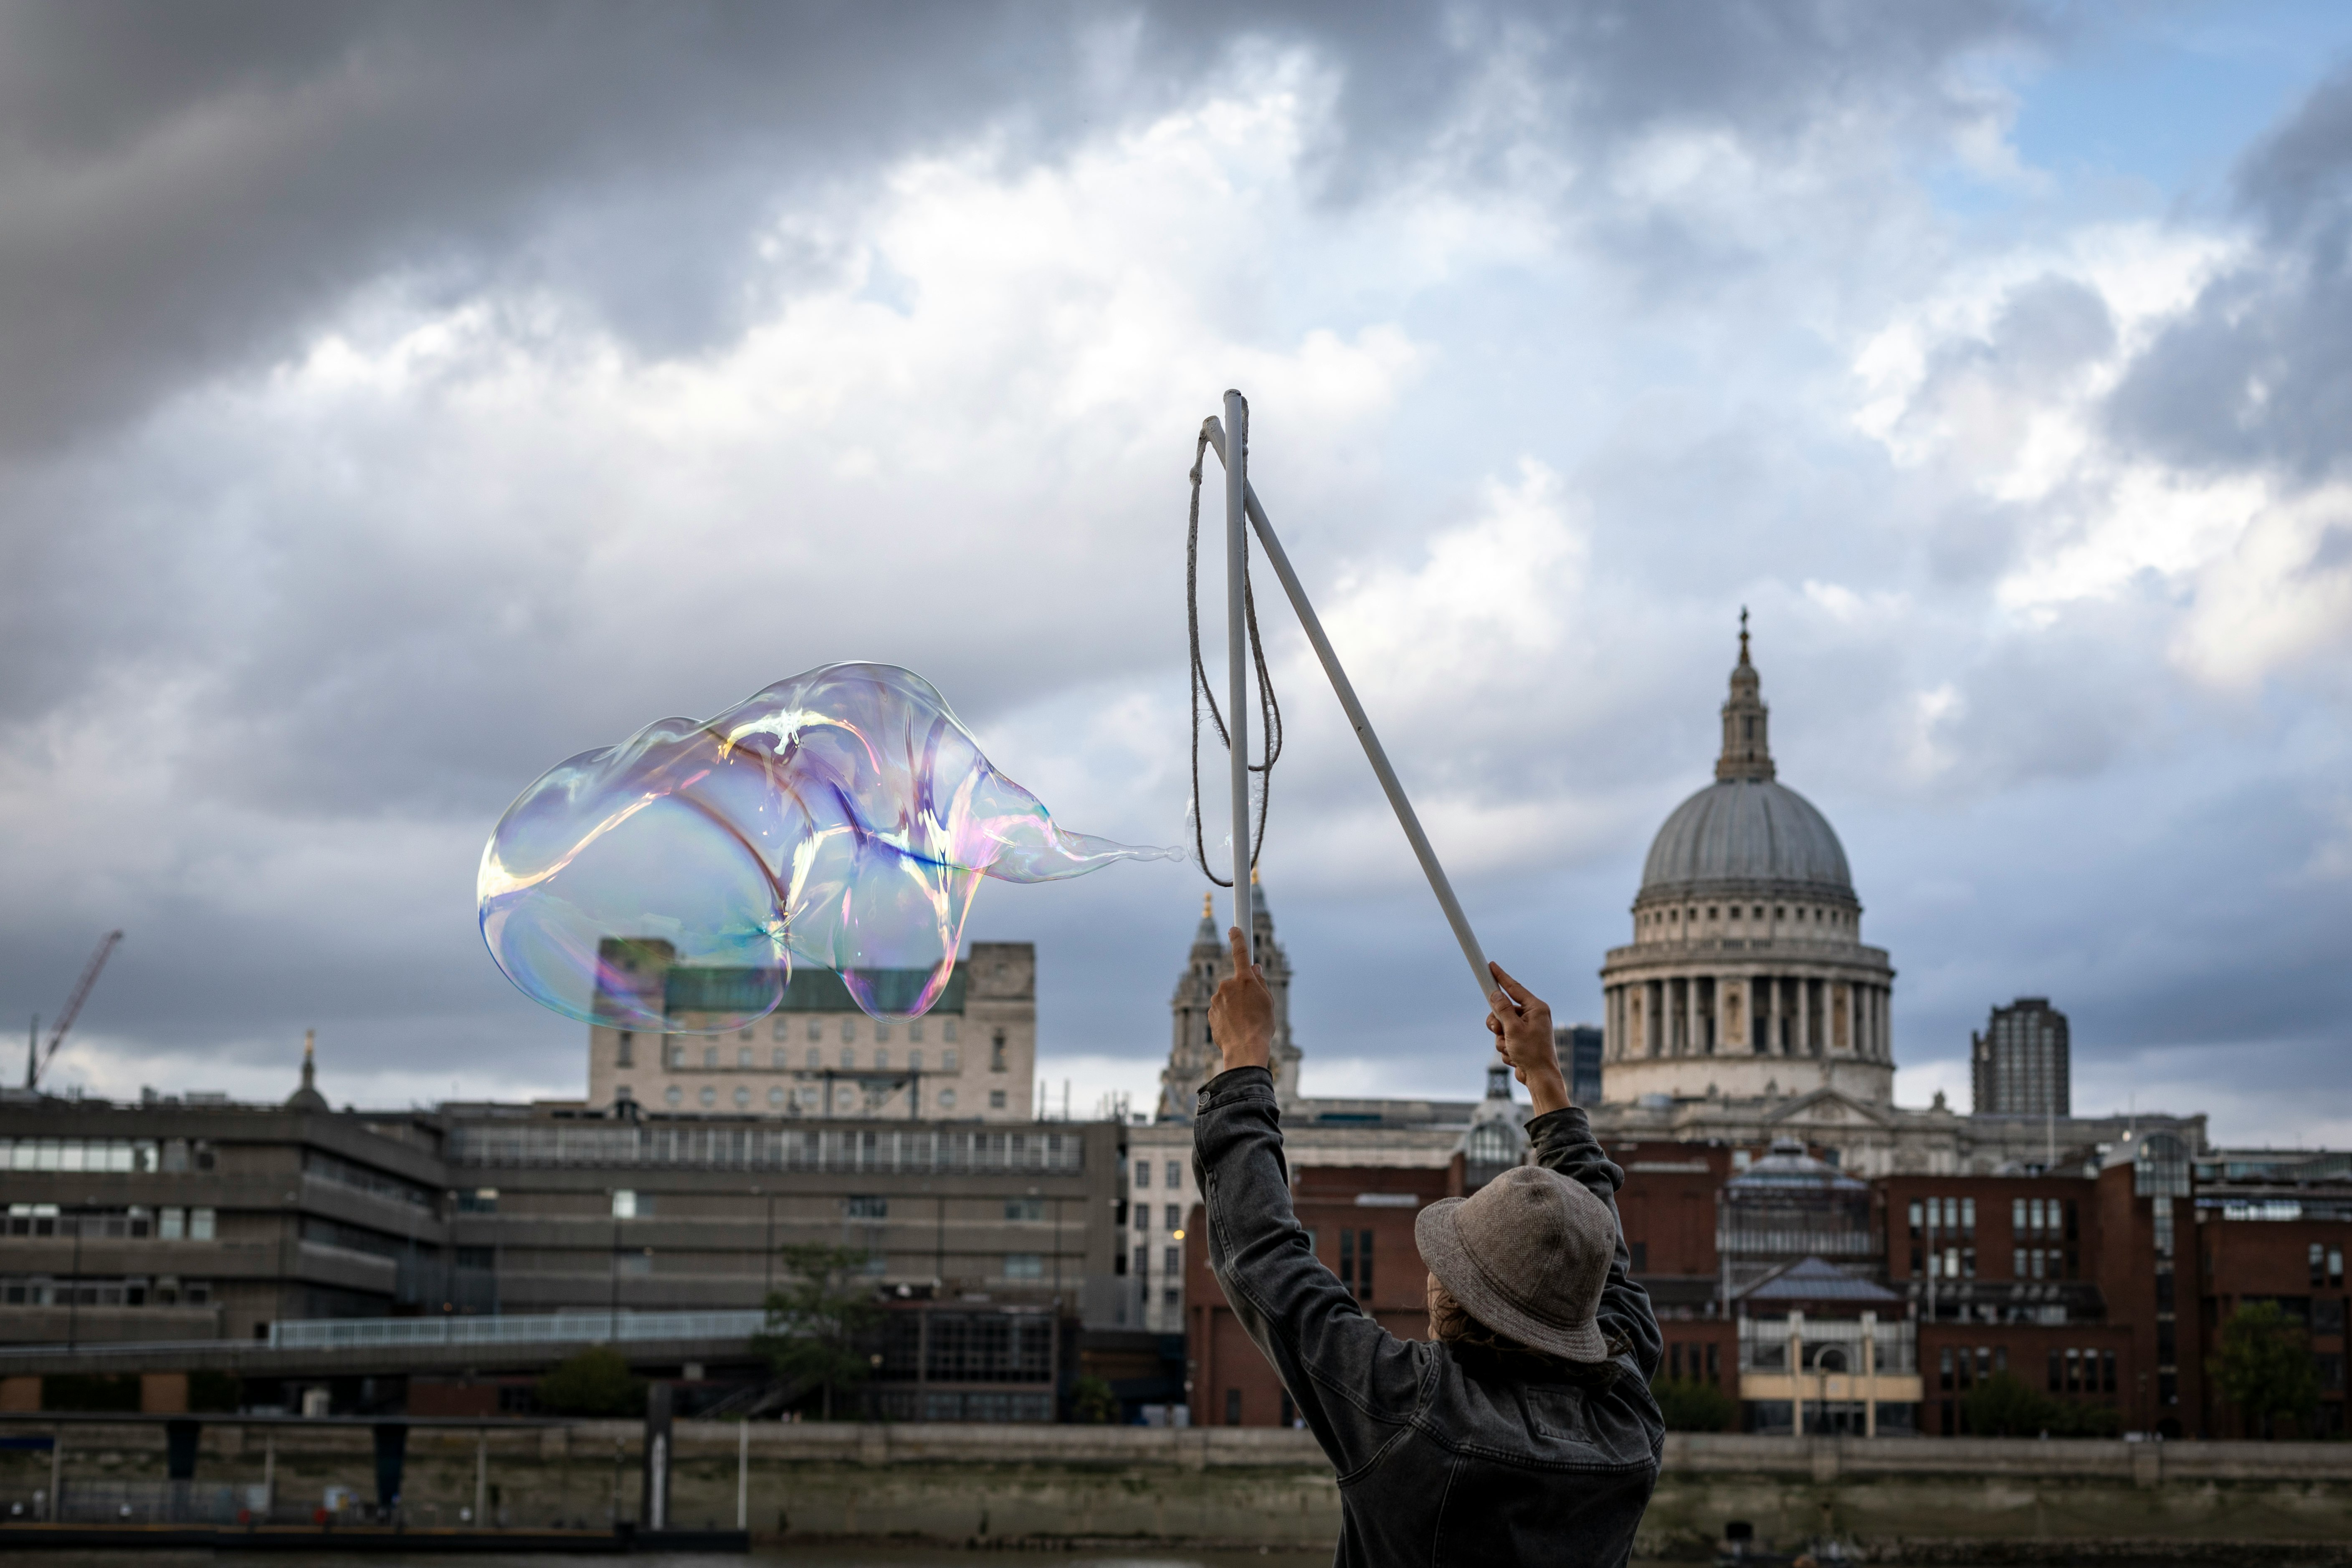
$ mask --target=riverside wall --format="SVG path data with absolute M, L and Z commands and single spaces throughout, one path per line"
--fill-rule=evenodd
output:
M 2352 1444 L 2130 1443 L 2071 1440 L 1787 1438 L 1675 1434 L 1642 1536 L 1644 1555 L 1702 1556 L 1730 1519 L 1752 1521 L 1759 1535 L 1783 1543 L 1828 1534 L 1885 1556 L 1933 1556 L 1936 1543 L 1979 1543 L 2005 1561 L 2053 1560 L 2072 1543 L 2290 1544 L 2316 1548 L 2352 1541 Z M 749 1429 L 749 1524 L 756 1536 L 902 1538 L 998 1544 L 1084 1540 L 1283 1546 L 1328 1546 L 1339 1524 L 1336 1479 L 1306 1433 L 1283 1430 L 757 1423 Z M 403 1495 L 412 1519 L 450 1524 L 472 1503 L 482 1478 L 513 1525 L 635 1519 L 639 1498 L 639 1427 L 617 1422 L 490 1430 L 412 1427 Z M 205 1425 L 195 1473 L 199 1481 L 256 1483 L 269 1468 L 281 1503 L 313 1503 L 336 1483 L 373 1497 L 373 1446 L 365 1427 L 240 1425 L 223 1417 Z M 720 1422 L 677 1426 L 672 1520 L 680 1526 L 734 1525 L 740 1427 Z M 160 1426 L 58 1422 L 66 1483 L 161 1479 L 165 1463 Z M 0 1453 L 0 1512 L 47 1483 L 47 1455 Z M 17 1420 L 15 1434 L 52 1429 Z

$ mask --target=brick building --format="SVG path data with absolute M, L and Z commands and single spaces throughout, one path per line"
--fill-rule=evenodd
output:
M 1294 1167 L 1292 1201 L 1317 1256 L 1381 1326 L 1402 1340 L 1427 1337 L 1426 1272 L 1414 1242 L 1413 1223 L 1420 1209 L 1430 1202 L 1464 1193 L 1464 1163 L 1459 1157 L 1447 1168 L 1349 1167 Z M 1242 1327 L 1209 1270 L 1200 1209 L 1195 1205 L 1184 1231 L 1191 1415 L 1194 1425 L 1272 1426 L 1291 1425 L 1296 1415 L 1288 1393 Z

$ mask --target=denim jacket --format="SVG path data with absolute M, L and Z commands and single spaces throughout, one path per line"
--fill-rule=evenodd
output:
M 1380 1326 L 1318 1258 L 1294 1214 L 1272 1079 L 1263 1068 L 1224 1072 L 1202 1088 L 1194 1128 L 1196 1173 L 1206 1202 L 1208 1261 L 1238 1320 L 1277 1371 L 1299 1412 L 1337 1468 L 1343 1514 L 1336 1565 L 1412 1564 L 1418 1568 L 1524 1563 L 1612 1565 L 1624 1563 L 1660 1469 L 1664 1425 L 1647 1383 L 1659 1367 L 1662 1339 L 1645 1291 L 1632 1280 L 1622 1233 L 1597 1314 L 1603 1335 L 1626 1346 L 1606 1373 L 1562 1367 L 1540 1358 L 1396 1338 Z M 1573 1107 L 1536 1118 L 1528 1126 L 1536 1162 L 1585 1185 L 1612 1207 L 1623 1176 L 1593 1139 L 1585 1112 Z

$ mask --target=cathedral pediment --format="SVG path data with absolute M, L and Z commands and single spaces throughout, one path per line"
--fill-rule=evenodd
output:
M 1776 1126 L 1830 1126 L 1843 1130 L 1864 1126 L 1883 1129 L 1893 1128 L 1895 1120 L 1892 1108 L 1864 1101 L 1834 1089 L 1820 1089 L 1780 1104 L 1765 1116 L 1766 1123 Z

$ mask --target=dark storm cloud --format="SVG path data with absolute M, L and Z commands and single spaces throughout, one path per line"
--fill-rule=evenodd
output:
M 1490 134 L 1456 139 L 1450 156 L 1473 167 L 1528 134 L 1602 141 L 1657 121 L 1688 120 L 1769 141 L 1796 137 L 1830 110 L 1952 110 L 1938 74 L 1958 52 L 2027 30 L 2020 7 L 1986 2 L 1894 9 L 1814 0 L 1739 5 L 1167 5 L 1123 14 L 1070 4 L 951 2 L 874 5 L 214 4 L 165 7 L 92 2 L 0 11 L 0 447 L 25 453 L 137 409 L 159 392 L 213 365 L 285 350 L 352 289 L 390 271 L 457 290 L 493 279 L 545 283 L 588 300 L 650 353 L 688 351 L 740 325 L 749 236 L 792 195 L 859 180 L 876 160 L 992 124 L 1034 153 L 1104 120 L 1146 110 L 1215 71 L 1244 37 L 1304 45 L 1339 72 L 1340 142 L 1325 151 L 1335 192 L 1353 191 L 1425 156 L 1432 126 L 1479 111 L 1505 66 L 1536 90 Z
M 2198 468 L 2256 467 L 2274 469 L 2294 481 L 2312 482 L 2340 472 L 2352 444 L 2352 69 L 2342 69 L 2323 83 L 2284 123 L 2244 158 L 2236 174 L 2237 200 L 2257 226 L 2256 242 L 2245 261 L 2210 282 L 2194 308 L 2140 358 L 2112 400 L 2111 419 L 2120 437 L 2169 461 Z

